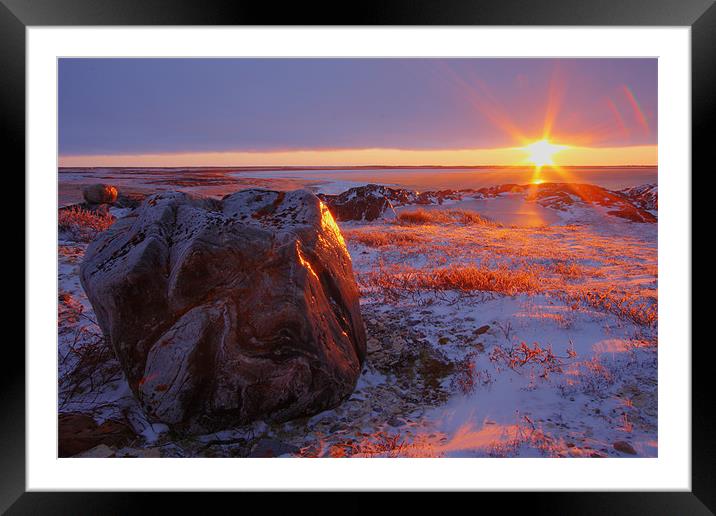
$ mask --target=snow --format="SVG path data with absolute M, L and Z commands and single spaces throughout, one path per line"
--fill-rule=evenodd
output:
M 414 337 L 455 366 L 452 373 L 440 378 L 437 386 L 448 394 L 444 400 L 434 403 L 409 401 L 422 395 L 415 378 L 407 381 L 398 368 L 406 355 L 396 355 L 395 372 L 378 359 L 387 353 L 383 341 L 377 353 L 370 353 L 353 395 L 340 406 L 308 418 L 280 424 L 262 422 L 193 438 L 192 444 L 173 442 L 167 427 L 146 421 L 110 353 L 104 365 L 76 390 L 68 392 L 81 355 L 75 350 L 90 349 L 101 334 L 79 280 L 78 268 L 87 244 L 59 240 L 58 288 L 71 317 L 61 317 L 58 335 L 59 410 L 91 412 L 97 419 L 119 418 L 129 421 L 147 446 L 160 446 L 167 456 L 244 453 L 259 439 L 268 438 L 291 444 L 300 456 L 330 456 L 340 452 L 360 456 L 529 457 L 630 457 L 614 448 L 614 442 L 627 441 L 641 458 L 658 456 L 657 414 L 657 325 L 640 321 L 642 307 L 655 307 L 658 294 L 657 263 L 657 224 L 639 224 L 605 214 L 602 208 L 576 203 L 563 211 L 542 207 L 517 195 L 508 194 L 486 199 L 465 198 L 427 209 L 475 209 L 498 224 L 401 226 L 396 220 L 340 223 L 361 291 L 361 306 L 370 339 L 378 326 L 410 330 L 404 346 L 415 346 Z M 533 290 L 516 293 L 420 289 L 387 291 L 375 279 L 408 281 L 415 273 L 429 274 L 448 267 L 471 267 L 529 272 L 539 279 Z M 328 174 L 315 173 L 312 179 L 324 179 L 318 189 L 333 194 L 364 183 L 325 180 Z M 515 365 L 509 358 L 521 357 L 523 341 L 537 357 Z M 366 245 L 363 237 L 375 233 L 389 237 L 386 245 Z M 471 371 L 469 386 L 459 383 L 463 371 Z M 112 210 L 116 217 L 127 216 L 132 210 Z M 603 302 L 588 297 L 595 293 L 605 296 Z

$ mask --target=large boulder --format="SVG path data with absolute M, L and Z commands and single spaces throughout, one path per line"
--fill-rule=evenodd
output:
M 88 247 L 81 269 L 81 282 L 96 313 L 98 323 L 111 343 L 135 395 L 151 420 L 189 431 L 211 430 L 261 419 L 283 420 L 313 414 L 341 403 L 354 389 L 366 351 L 365 332 L 359 309 L 359 296 L 349 255 L 339 229 L 325 205 L 309 191 L 278 192 L 254 189 L 241 191 L 218 200 L 196 198 L 184 193 L 163 193 L 150 196 L 131 213 L 117 222 Z
M 86 203 L 91 204 L 112 204 L 117 200 L 118 194 L 117 188 L 111 185 L 101 184 L 94 184 L 83 187 L 83 196 Z

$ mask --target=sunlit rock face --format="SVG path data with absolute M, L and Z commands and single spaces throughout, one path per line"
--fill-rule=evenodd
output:
M 503 195 L 522 195 L 527 201 L 535 201 L 544 207 L 551 208 L 561 211 L 566 211 L 574 206 L 584 206 L 588 205 L 594 208 L 603 208 L 606 214 L 625 219 L 633 222 L 646 223 L 657 223 L 657 218 L 650 210 L 657 210 L 657 193 L 655 185 L 647 185 L 616 191 L 612 191 L 596 185 L 573 183 L 543 183 L 522 185 L 512 184 L 506 184 L 479 189 L 473 197 L 482 199 L 495 197 Z
M 320 196 L 324 201 L 337 219 L 343 221 L 353 220 L 358 221 L 372 221 L 379 218 L 389 219 L 396 217 L 395 207 L 416 204 L 422 205 L 435 204 L 442 204 L 446 199 L 457 200 L 462 198 L 462 193 L 451 190 L 431 191 L 422 193 L 399 188 L 392 188 L 375 184 L 368 185 L 352 188 L 338 195 L 331 195 L 321 194 Z
M 575 183 L 545 183 L 538 185 L 525 185 L 526 200 L 535 200 L 543 206 L 561 210 L 565 210 L 576 203 L 589 204 L 593 207 L 602 207 L 607 214 L 629 220 L 633 222 L 648 223 L 654 223 L 658 220 L 654 215 L 638 206 L 620 192 L 614 192 L 595 185 Z
M 117 188 L 111 185 L 101 184 L 94 184 L 83 187 L 83 196 L 86 203 L 93 204 L 112 204 L 118 199 L 118 192 Z
M 637 206 L 645 210 L 658 210 L 658 186 L 655 184 L 646 184 L 638 186 L 623 189 L 618 192 L 630 200 Z
M 324 204 L 309 191 L 279 192 L 253 189 L 231 194 L 220 201 L 196 198 L 183 193 L 164 193 L 150 196 L 128 216 L 121 219 L 89 246 L 81 270 L 81 281 L 104 332 L 115 350 L 135 395 L 152 420 L 192 431 L 215 429 L 259 419 L 284 420 L 315 413 L 339 404 L 354 389 L 366 351 L 365 332 L 359 311 L 358 290 L 342 234 Z
M 338 195 L 320 195 L 336 218 L 343 221 L 351 220 L 364 221 L 370 221 L 387 216 L 395 217 L 395 212 L 390 199 L 392 190 L 381 185 L 370 184 L 365 186 L 352 188 Z

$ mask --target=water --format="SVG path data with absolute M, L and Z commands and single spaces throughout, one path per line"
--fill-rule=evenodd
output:
M 524 184 L 531 182 L 534 176 L 533 167 L 516 168 L 486 167 L 469 169 L 432 168 L 410 169 L 361 169 L 325 170 L 307 169 L 303 170 L 245 171 L 237 171 L 232 174 L 238 177 L 285 178 L 320 181 L 333 190 L 330 185 L 339 186 L 342 182 L 348 187 L 358 184 L 375 183 L 402 187 L 420 191 L 444 189 L 475 189 L 508 183 Z M 570 182 L 594 184 L 610 189 L 617 189 L 649 183 L 656 183 L 658 179 L 658 167 L 565 167 L 558 170 L 546 166 L 540 173 L 540 179 L 544 182 Z
M 538 226 L 550 225 L 561 221 L 558 214 L 553 210 L 544 207 L 534 202 L 527 201 L 521 196 L 509 196 L 486 199 L 464 199 L 453 204 L 420 206 L 419 209 L 461 209 L 473 211 L 492 220 L 507 225 Z M 416 206 L 406 206 L 396 210 L 415 210 Z

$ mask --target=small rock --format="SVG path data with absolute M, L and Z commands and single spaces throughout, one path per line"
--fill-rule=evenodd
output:
M 83 196 L 86 202 L 92 204 L 112 204 L 117 200 L 118 194 L 117 188 L 111 185 L 101 184 L 92 184 L 83 188 Z
M 263 458 L 278 457 L 285 454 L 293 454 L 298 452 L 299 448 L 279 440 L 268 438 L 262 438 L 254 445 L 249 455 L 252 458 Z
M 441 345 L 445 345 L 449 343 L 450 341 L 451 340 L 447 337 L 441 337 L 438 339 L 438 343 Z
M 370 353 L 375 353 L 381 350 L 381 344 L 379 340 L 375 338 L 369 338 L 367 341 L 367 352 Z
M 634 449 L 632 445 L 625 441 L 617 441 L 613 443 L 614 449 L 618 451 L 626 454 L 635 455 L 637 454 L 636 450 Z
M 488 325 L 484 325 L 474 330 L 474 334 L 477 335 L 481 335 L 487 332 L 490 328 L 490 326 Z
M 150 448 L 123 448 L 116 452 L 116 457 L 146 458 L 161 458 L 160 448 L 156 447 L 152 447 Z
M 116 450 L 104 444 L 101 444 L 90 449 L 76 455 L 73 457 L 82 458 L 108 458 L 114 456 Z
M 102 445 L 111 446 L 123 446 L 136 437 L 134 431 L 125 423 L 113 420 L 108 420 L 99 425 L 91 415 L 82 413 L 61 413 L 58 418 L 58 456 L 63 457 L 74 456 Z
M 390 426 L 394 427 L 398 427 L 403 426 L 403 422 L 396 418 L 396 417 L 392 417 L 387 421 Z
M 403 338 L 399 337 L 397 338 L 392 340 L 392 347 L 395 351 L 400 352 L 402 351 L 406 344 L 406 342 Z

